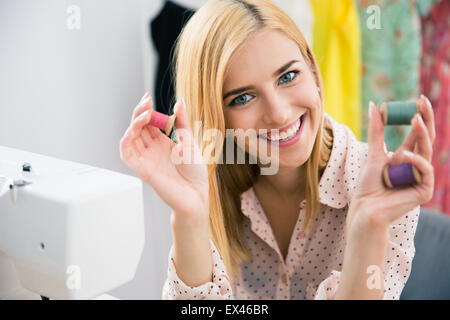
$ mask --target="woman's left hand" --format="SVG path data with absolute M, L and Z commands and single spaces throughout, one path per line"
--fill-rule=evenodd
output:
M 432 147 L 435 137 L 435 128 L 433 111 L 431 105 L 426 97 L 422 95 L 417 101 L 420 114 L 415 116 L 411 122 L 412 129 L 403 143 L 390 158 L 384 149 L 384 126 L 381 111 L 372 104 L 370 112 L 370 120 L 368 132 L 368 155 L 349 208 L 346 224 L 346 232 L 354 233 L 358 229 L 367 230 L 367 226 L 371 229 L 377 229 L 386 230 L 390 224 L 414 208 L 431 200 L 433 194 L 434 182 L 433 168 L 431 164 L 432 154 Z M 412 185 L 406 188 L 396 189 L 389 189 L 384 184 L 382 175 L 385 164 L 393 165 L 405 162 L 415 165 L 420 172 L 422 177 L 421 183 Z

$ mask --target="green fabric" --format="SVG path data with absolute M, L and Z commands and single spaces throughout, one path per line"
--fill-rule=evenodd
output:
M 445 1 L 443 0 L 419 0 L 417 3 L 417 7 L 420 15 L 423 17 L 427 17 L 432 6 L 440 1 Z
M 421 48 L 420 27 L 420 19 L 416 1 L 412 0 L 355 0 L 360 15 L 362 52 L 362 140 L 367 142 L 368 112 L 368 105 L 371 100 L 379 107 L 382 101 L 405 100 L 416 100 L 419 95 L 419 68 Z M 385 139 L 388 150 L 393 151 L 399 147 L 411 130 L 411 126 L 386 126 L 385 131 Z M 367 8 L 373 5 L 379 7 L 380 29 L 372 28 L 370 23 L 375 15 L 373 11 L 367 12 Z M 420 0 L 429 2 L 434 0 Z

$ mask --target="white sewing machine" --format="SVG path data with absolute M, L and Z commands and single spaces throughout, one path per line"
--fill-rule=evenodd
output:
M 0 146 L 0 299 L 40 299 L 44 297 L 51 299 L 97 299 L 101 295 L 126 283 L 133 279 L 144 247 L 144 228 L 142 182 L 137 178 L 108 170 Z

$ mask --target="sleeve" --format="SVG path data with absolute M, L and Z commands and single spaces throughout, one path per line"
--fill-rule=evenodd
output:
M 415 253 L 414 239 L 420 212 L 420 205 L 401 217 L 392 224 L 391 225 L 389 231 L 389 239 L 388 250 L 385 261 L 383 274 L 384 278 L 384 287 L 385 289 L 384 300 L 398 300 L 411 272 L 411 266 Z
M 415 253 L 414 239 L 420 212 L 420 205 L 401 217 L 389 226 L 389 241 L 383 269 L 384 287 L 384 293 L 383 300 L 399 300 L 402 291 L 408 279 L 411 272 L 411 266 Z M 320 283 L 315 296 L 315 300 L 333 300 L 337 291 L 341 274 L 340 271 L 333 270 L 330 276 Z
M 205 299 L 212 300 L 216 300 L 233 299 L 232 289 L 230 280 L 225 270 L 225 266 L 221 257 L 212 240 L 210 238 L 210 244 L 213 262 L 213 282 L 208 282 L 196 287 L 188 286 L 178 277 L 173 259 L 173 245 L 171 248 L 169 253 L 168 276 L 165 282 L 162 293 L 162 300 L 189 300 L 196 299 L 201 300 Z
M 337 291 L 337 290 L 339 283 L 341 272 L 339 271 L 334 270 L 330 273 L 332 274 L 320 283 L 315 296 L 313 300 L 333 300 Z

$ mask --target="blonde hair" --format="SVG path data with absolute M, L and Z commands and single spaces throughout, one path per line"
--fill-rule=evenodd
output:
M 280 30 L 297 43 L 315 78 L 322 102 L 322 110 L 319 129 L 311 154 L 306 163 L 306 179 L 305 183 L 306 213 L 305 230 L 319 207 L 318 180 L 328 161 L 332 146 L 332 136 L 331 125 L 324 120 L 323 101 L 323 87 L 318 65 L 303 35 L 291 18 L 269 0 L 209 0 L 189 20 L 179 37 L 175 50 L 175 85 L 176 99 L 185 98 L 189 120 L 192 128 L 195 121 L 201 121 L 202 132 L 212 129 L 218 129 L 225 138 L 225 121 L 223 111 L 223 80 L 229 60 L 237 48 L 243 44 L 250 34 L 263 28 Z M 252 256 L 243 239 L 243 226 L 244 216 L 241 210 L 240 195 L 252 186 L 260 171 L 257 164 L 249 164 L 244 164 L 222 164 L 212 161 L 208 166 L 210 213 L 209 225 L 210 235 L 224 262 L 228 274 L 232 279 L 239 274 L 239 263 L 249 262 Z M 208 142 L 203 139 L 198 142 L 203 152 Z M 225 155 L 225 144 L 223 138 L 219 147 Z M 207 160 L 219 156 L 218 155 L 204 155 Z

